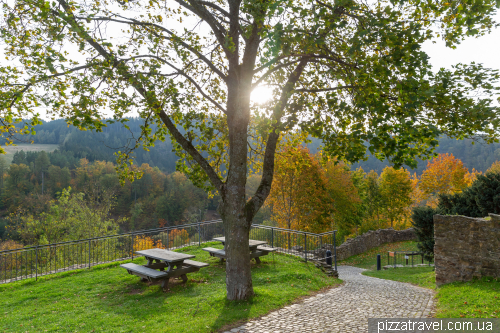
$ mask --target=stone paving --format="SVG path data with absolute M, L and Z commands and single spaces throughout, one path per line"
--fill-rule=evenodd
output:
M 258 333 L 319 332 L 368 332 L 367 318 L 411 318 L 432 317 L 434 291 L 404 283 L 365 276 L 360 274 L 364 269 L 347 266 L 338 266 L 339 278 L 345 281 L 344 285 L 306 299 L 301 303 L 292 305 L 273 312 L 266 316 L 252 321 L 224 333 Z

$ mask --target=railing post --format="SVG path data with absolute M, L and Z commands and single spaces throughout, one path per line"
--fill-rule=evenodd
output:
M 89 245 L 88 243 L 89 247 L 88 253 L 89 259 L 88 257 L 89 262 L 89 266 L 88 266 L 90 269 L 91 265 L 91 239 L 89 239 Z
M 36 262 L 35 266 L 36 274 L 35 272 L 36 277 L 36 281 L 37 281 L 38 265 L 38 244 L 35 249 L 35 254 L 36 252 L 35 258 Z
M 335 271 L 337 271 L 337 261 L 336 246 L 336 232 L 335 230 L 333 235 L 334 239 L 334 253 L 335 267 Z
M 307 263 L 307 236 L 305 232 L 304 233 L 304 254 L 305 260 Z
M 274 229 L 272 226 L 271 231 L 271 247 L 275 248 L 274 247 Z
M 198 222 L 198 230 L 199 242 L 199 246 L 201 246 L 201 235 L 200 222 Z

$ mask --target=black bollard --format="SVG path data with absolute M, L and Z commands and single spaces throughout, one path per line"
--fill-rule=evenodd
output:
M 377 270 L 381 270 L 381 255 L 379 254 L 377 254 Z
M 327 250 L 326 253 L 326 264 L 331 266 L 332 264 L 332 254 L 330 250 Z

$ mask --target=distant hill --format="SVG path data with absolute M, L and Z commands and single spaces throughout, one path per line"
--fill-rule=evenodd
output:
M 58 151 L 66 156 L 69 162 L 74 164 L 81 158 L 86 158 L 90 161 L 98 160 L 115 161 L 115 151 L 122 150 L 124 146 L 131 145 L 134 139 L 138 137 L 142 120 L 132 118 L 127 124 L 131 130 L 125 129 L 122 124 L 110 124 L 100 134 L 89 131 L 81 131 L 71 126 L 69 128 L 64 120 L 56 120 L 45 123 L 36 127 L 36 136 L 22 136 L 22 140 L 32 140 L 39 146 L 31 146 L 35 151 L 43 147 L 51 151 L 56 147 L 48 145 L 58 145 Z M 488 145 L 483 143 L 472 144 L 472 140 L 458 140 L 442 137 L 436 150 L 439 153 L 450 153 L 462 160 L 465 166 L 470 169 L 474 168 L 484 173 L 496 160 L 500 160 L 500 143 Z M 168 137 L 165 142 L 157 142 L 149 152 L 139 148 L 134 152 L 135 164 L 147 163 L 151 166 L 156 166 L 168 173 L 175 171 L 175 163 L 178 158 L 172 151 L 172 145 Z M 386 165 L 390 164 L 386 161 L 381 161 L 370 155 L 368 160 L 352 164 L 352 170 L 361 167 L 366 171 L 374 170 L 380 173 Z M 311 152 L 315 153 L 321 145 L 321 140 L 313 139 L 308 146 Z M 419 161 L 418 167 L 410 172 L 416 172 L 420 175 L 427 165 L 427 161 Z
M 439 140 L 439 145 L 435 152 L 444 154 L 447 153 L 453 154 L 456 158 L 460 159 L 469 170 L 475 169 L 478 171 L 485 172 L 495 161 L 500 160 L 500 143 L 495 143 L 489 145 L 483 142 L 477 142 L 473 145 L 471 140 L 467 139 L 463 140 L 457 140 L 444 137 Z M 373 170 L 380 174 L 385 167 L 390 164 L 386 161 L 381 161 L 370 155 L 367 161 L 352 164 L 352 170 L 361 167 L 366 171 Z M 428 161 L 418 160 L 418 167 L 414 169 L 407 168 L 412 173 L 416 172 L 419 176 L 427 165 Z

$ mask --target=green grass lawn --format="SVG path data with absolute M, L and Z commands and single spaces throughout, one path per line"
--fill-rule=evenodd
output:
M 409 283 L 423 287 L 433 289 L 435 289 L 435 273 L 432 267 L 417 267 L 411 268 L 401 268 L 382 270 L 381 271 L 371 270 L 363 272 L 362 274 L 382 279 L 386 279 L 391 280 Z
M 230 302 L 226 300 L 225 265 L 196 246 L 179 250 L 196 255 L 194 260 L 211 263 L 209 267 L 202 268 L 199 272 L 188 274 L 189 281 L 184 285 L 179 282 L 170 282 L 170 292 L 163 293 L 159 285 L 149 285 L 139 282 L 138 276 L 130 275 L 116 263 L 97 266 L 91 269 L 68 272 L 42 278 L 37 282 L 29 280 L 0 285 L 0 331 L 7 332 L 212 332 L 235 323 L 260 316 L 291 303 L 300 297 L 329 286 L 340 285 L 340 280 L 329 278 L 311 263 L 307 264 L 296 257 L 279 254 L 262 257 L 262 263 L 258 265 L 252 264 L 253 285 L 256 294 L 250 301 Z M 133 260 L 139 264 L 146 263 L 142 258 Z M 220 242 L 208 245 L 220 248 Z
M 462 317 L 469 318 L 500 318 L 500 279 L 485 278 L 475 280 L 468 282 L 459 282 L 443 285 L 438 288 L 437 298 L 438 300 L 438 311 L 436 317 L 441 318 L 458 318 Z
M 404 241 L 406 242 L 387 243 L 381 246 L 372 249 L 366 252 L 359 255 L 349 257 L 345 260 L 337 262 L 340 265 L 348 265 L 372 270 L 376 269 L 376 260 L 377 254 L 381 254 L 381 258 L 382 266 L 387 265 L 387 251 L 418 251 L 417 247 L 416 242 L 412 241 Z

